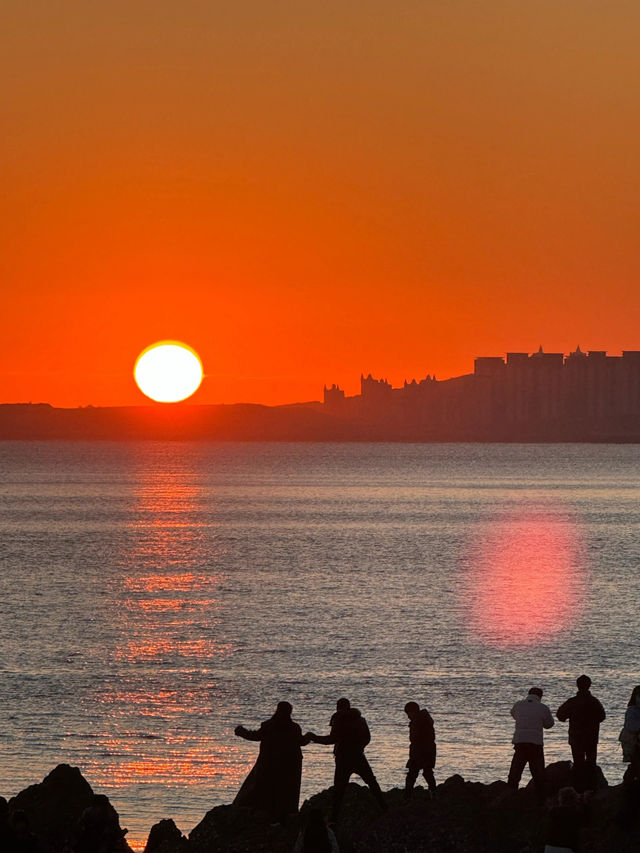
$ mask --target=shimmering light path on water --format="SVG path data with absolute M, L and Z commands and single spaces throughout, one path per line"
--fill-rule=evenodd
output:
M 367 716 L 374 736 L 368 754 L 384 788 L 402 784 L 406 758 L 406 721 L 402 709 L 408 698 L 427 703 L 437 723 L 439 781 L 456 771 L 473 780 L 504 778 L 510 761 L 511 704 L 534 683 L 542 686 L 553 710 L 574 691 L 574 677 L 586 670 L 610 715 L 603 728 L 600 755 L 605 774 L 616 783 L 622 774 L 617 738 L 630 688 L 640 681 L 635 642 L 640 586 L 640 448 L 632 446 L 125 444 L 0 443 L 0 623 L 3 723 L 0 733 L 0 793 L 10 795 L 39 779 L 61 760 L 79 765 L 94 787 L 109 794 L 139 844 L 154 821 L 171 815 L 188 832 L 211 806 L 230 801 L 255 756 L 255 746 L 232 736 L 235 724 L 257 725 L 282 697 L 290 700 L 302 728 L 325 731 L 336 697 L 348 694 Z M 312 745 L 305 750 L 303 796 L 327 786 L 333 777 L 330 749 Z M 568 758 L 565 727 L 559 724 L 547 737 L 547 759 Z

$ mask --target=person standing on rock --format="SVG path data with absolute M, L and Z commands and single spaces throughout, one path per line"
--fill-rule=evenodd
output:
M 513 737 L 514 752 L 508 776 L 508 785 L 516 793 L 524 768 L 528 764 L 534 783 L 539 802 L 543 802 L 545 790 L 544 773 L 545 768 L 543 744 L 543 729 L 553 728 L 554 721 L 549 707 L 541 702 L 543 691 L 537 687 L 531 687 L 525 699 L 515 703 L 510 712 L 515 721 L 515 729 Z
M 569 721 L 568 738 L 571 747 L 574 769 L 576 790 L 580 792 L 595 786 L 597 752 L 600 724 L 606 717 L 605 711 L 599 700 L 590 693 L 591 679 L 583 674 L 576 680 L 577 694 L 562 704 L 555 714 L 560 722 Z
M 638 782 L 640 778 L 640 685 L 636 685 L 632 691 L 625 714 L 624 725 L 619 737 L 623 751 L 623 761 L 630 764 L 622 779 L 626 783 Z
M 358 774 L 368 786 L 382 810 L 386 812 L 387 808 L 382 792 L 374 774 L 363 752 L 370 741 L 370 733 L 367 722 L 358 709 L 352 708 L 347 698 L 340 698 L 336 704 L 336 711 L 332 716 L 330 722 L 331 729 L 329 735 L 321 736 L 309 733 L 312 741 L 322 744 L 334 744 L 335 767 L 331 822 L 335 823 L 338 817 L 342 800 L 351 775 Z
M 308 744 L 310 740 L 309 734 L 303 736 L 300 726 L 291 719 L 292 707 L 289 702 L 283 701 L 278 703 L 275 713 L 271 718 L 263 722 L 258 730 L 252 731 L 242 726 L 235 727 L 235 735 L 247 740 L 261 742 L 258 758 L 235 798 L 233 804 L 264 810 L 274 822 L 283 823 L 289 814 L 298 813 L 302 766 L 302 755 L 301 746 Z
M 418 776 L 421 770 L 428 785 L 431 796 L 435 796 L 436 784 L 433 770 L 436 762 L 436 746 L 434 726 L 433 720 L 427 709 L 420 709 L 418 703 L 411 701 L 406 704 L 404 709 L 409 719 L 409 734 L 410 740 L 409 759 L 406 765 L 408 771 L 405 782 L 404 800 L 409 799 Z

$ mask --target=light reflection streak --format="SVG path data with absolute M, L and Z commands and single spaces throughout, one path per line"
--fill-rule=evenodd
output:
M 174 737 L 160 743 L 153 743 L 143 750 L 139 735 L 130 732 L 131 737 L 105 737 L 104 742 L 105 755 L 110 756 L 109 769 L 98 763 L 91 770 L 91 778 L 108 788 L 116 788 L 132 784 L 148 783 L 180 788 L 201 784 L 209 784 L 214 780 L 234 786 L 241 779 L 246 771 L 236 747 L 223 745 L 210 736 L 203 737 L 195 743 L 192 737 Z
M 217 584 L 219 578 L 215 575 L 206 576 L 202 575 L 197 575 L 192 572 L 181 572 L 183 573 L 160 574 L 154 574 L 141 576 L 127 577 L 123 580 L 125 589 L 135 592 L 156 592 L 160 591 L 185 592 L 205 588 L 211 584 Z
M 228 778 L 228 785 L 236 788 L 246 770 L 235 747 L 221 745 L 205 730 L 215 684 L 203 671 L 230 652 L 230 646 L 217 640 L 216 631 L 220 575 L 207 569 L 211 562 L 211 542 L 206 543 L 200 521 L 200 489 L 192 472 L 175 473 L 148 471 L 138 492 L 134 518 L 129 527 L 133 546 L 123 555 L 122 604 L 118 612 L 120 641 L 112 653 L 113 661 L 123 668 L 115 682 L 102 690 L 97 700 L 104 706 L 103 730 L 98 736 L 94 750 L 101 756 L 92 769 L 92 777 L 106 788 L 124 788 L 155 783 L 167 787 L 205 786 Z
M 169 598 L 165 599 L 153 599 L 133 601 L 127 601 L 128 605 L 136 608 L 140 608 L 144 611 L 153 612 L 161 612 L 185 610 L 202 607 L 208 607 L 216 603 L 216 599 L 198 599 Z
M 570 627 L 579 615 L 584 602 L 586 579 L 583 550 L 578 527 L 567 512 L 557 511 L 523 511 L 508 514 L 485 527 L 470 553 L 469 593 L 472 601 L 468 627 L 473 635 L 488 645 L 499 647 L 527 646 L 551 641 L 560 633 Z
M 157 660 L 163 658 L 169 658 L 181 657 L 202 659 L 215 657 L 220 653 L 228 652 L 229 647 L 218 647 L 213 641 L 204 639 L 181 640 L 170 638 L 155 638 L 155 639 L 132 641 L 117 650 L 117 656 L 118 660 L 127 660 L 132 662 Z

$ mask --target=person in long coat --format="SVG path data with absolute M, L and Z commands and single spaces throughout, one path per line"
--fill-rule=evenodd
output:
M 252 769 L 245 780 L 234 800 L 234 805 L 247 806 L 267 812 L 273 821 L 283 822 L 288 814 L 297 813 L 299 806 L 302 766 L 302 747 L 311 741 L 308 735 L 303 736 L 300 726 L 291 719 L 292 705 L 284 701 L 279 703 L 273 716 L 261 724 L 258 730 L 249 730 L 242 726 L 235 728 L 235 735 L 247 740 L 260 742 L 259 755 Z

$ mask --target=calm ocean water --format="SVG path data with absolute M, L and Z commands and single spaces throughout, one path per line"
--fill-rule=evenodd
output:
M 337 697 L 347 695 L 365 713 L 373 734 L 368 754 L 383 788 L 402 784 L 407 753 L 406 700 L 424 702 L 435 717 L 439 782 L 456 771 L 471 780 L 505 779 L 511 755 L 511 704 L 537 683 L 553 710 L 574 691 L 575 676 L 587 671 L 609 715 L 601 734 L 600 763 L 611 783 L 619 783 L 623 769 L 617 738 L 631 687 L 640 681 L 636 639 L 640 596 L 640 447 L 629 445 L 421 445 L 0 443 L 0 708 L 0 794 L 13 795 L 63 761 L 79 766 L 94 787 L 110 796 L 138 846 L 155 820 L 171 816 L 188 832 L 212 806 L 230 801 L 253 761 L 257 746 L 233 737 L 234 725 L 258 726 L 281 698 L 290 700 L 302 728 L 325 732 Z M 305 749 L 303 797 L 330 785 L 333 767 L 330 748 L 314 745 Z M 558 723 L 547 736 L 547 761 L 567 758 L 566 727 Z

